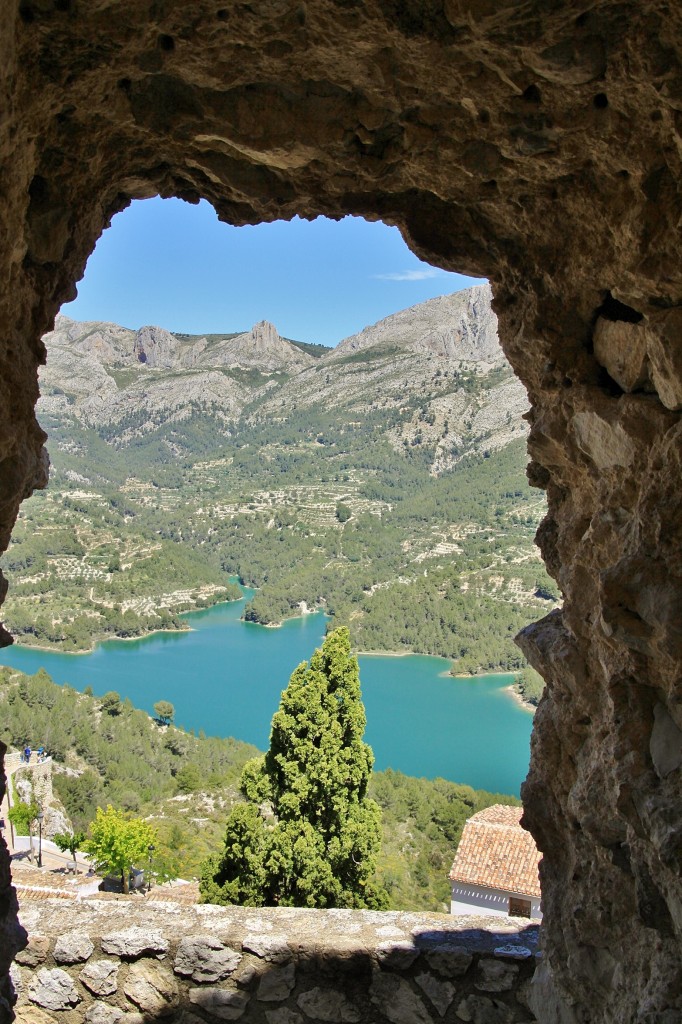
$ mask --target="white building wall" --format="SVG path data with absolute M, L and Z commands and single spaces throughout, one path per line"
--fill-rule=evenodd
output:
M 524 896 L 518 893 L 457 882 L 451 882 L 451 914 L 460 915 L 507 916 L 509 912 L 509 897 L 531 900 L 531 919 L 541 920 L 540 899 L 536 897 Z

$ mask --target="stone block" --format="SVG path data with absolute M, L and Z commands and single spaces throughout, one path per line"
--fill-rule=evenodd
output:
M 168 968 L 154 960 L 141 960 L 132 965 L 123 986 L 126 997 L 145 1014 L 163 1016 L 171 1013 L 177 1008 L 179 1001 L 179 992 L 177 982 Z
M 84 986 L 95 995 L 103 996 L 112 995 L 117 991 L 119 962 L 110 960 L 99 960 L 86 965 L 79 974 L 79 979 Z
M 63 970 L 59 968 L 51 969 L 41 968 L 28 984 L 28 996 L 31 1001 L 48 1010 L 54 1010 L 58 1011 L 71 1009 L 80 1002 L 80 997 L 70 976 Z
M 514 1018 L 514 1011 L 505 1004 L 487 997 L 471 995 L 459 1002 L 456 1011 L 456 1018 L 468 1024 L 513 1024 Z
M 297 1003 L 307 1016 L 317 1020 L 342 1024 L 353 1024 L 361 1020 L 361 1014 L 358 1008 L 340 991 L 333 989 L 325 989 L 317 987 L 300 994 L 297 999 Z
M 466 947 L 446 944 L 439 944 L 426 952 L 426 959 L 430 967 L 438 973 L 445 977 L 459 977 L 465 975 L 473 960 L 473 955 Z
M 482 959 L 479 963 L 474 985 L 478 990 L 489 992 L 496 992 L 509 991 L 514 985 L 519 969 L 518 965 L 497 959 Z
M 394 974 L 377 972 L 372 981 L 370 992 L 371 1001 L 392 1024 L 432 1024 L 432 1018 L 419 997 L 413 990 L 407 981 Z
M 208 935 L 184 937 L 179 944 L 174 966 L 174 971 L 184 977 L 188 977 L 197 982 L 214 983 L 224 979 L 234 972 L 243 958 L 241 954 L 226 946 L 216 938 Z
M 376 949 L 376 954 L 378 959 L 382 966 L 395 970 L 402 970 L 407 968 L 413 964 L 420 954 L 420 950 L 409 940 L 385 942 L 378 945 Z
M 456 991 L 455 987 L 448 981 L 441 981 L 437 979 L 431 974 L 424 972 L 415 977 L 416 982 L 434 1006 L 442 1018 L 445 1015 L 454 998 Z
M 73 964 L 87 961 L 94 950 L 94 945 L 86 934 L 74 931 L 63 934 L 57 940 L 53 953 L 54 958 L 57 963 L 68 964 Z
M 157 931 L 134 926 L 129 929 L 103 936 L 101 942 L 103 952 L 129 959 L 145 956 L 164 954 L 168 951 L 169 941 Z
M 290 963 L 282 966 L 274 965 L 262 974 L 260 980 L 257 991 L 257 999 L 261 1001 L 278 1001 L 286 999 L 294 988 L 296 968 L 294 963 Z
M 260 958 L 270 962 L 282 962 L 290 959 L 292 954 L 289 945 L 284 939 L 265 935 L 249 935 L 244 938 L 242 945 L 243 949 L 253 953 Z
M 15 958 L 15 962 L 22 966 L 31 967 L 35 967 L 45 962 L 49 948 L 49 939 L 41 935 L 31 935 L 27 947 L 16 954 Z
M 244 1014 L 250 998 L 249 994 L 242 991 L 217 988 L 213 987 L 203 987 L 190 990 L 189 995 L 190 1001 L 211 1016 L 220 1020 L 237 1020 Z
M 88 1009 L 85 1015 L 85 1024 L 120 1024 L 125 1014 L 122 1009 L 98 1001 L 92 1004 Z

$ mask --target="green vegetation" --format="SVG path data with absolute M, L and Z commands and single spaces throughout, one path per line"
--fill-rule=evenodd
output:
M 361 701 L 358 661 L 350 653 L 350 632 L 343 627 L 328 634 L 321 649 L 294 671 L 272 722 L 270 749 L 264 756 L 246 763 L 240 786 L 250 803 L 237 806 L 228 819 L 223 856 L 209 860 L 203 871 L 201 889 L 204 901 L 225 904 L 363 908 L 383 909 L 389 898 L 373 879 L 381 838 L 380 809 L 366 794 L 374 758 L 370 747 L 362 741 L 367 718 Z M 271 809 L 266 816 L 259 810 L 265 800 Z
M 90 822 L 89 837 L 82 844 L 83 851 L 91 857 L 98 871 L 120 875 L 123 893 L 129 893 L 129 874 L 134 866 L 143 862 L 150 856 L 149 852 L 157 839 L 157 832 L 149 823 L 139 818 L 128 817 L 108 804 L 106 811 L 98 806 L 94 822 Z
M 524 474 L 527 458 L 523 438 L 513 439 L 512 423 L 503 447 L 491 445 L 490 433 L 476 426 L 476 414 L 512 373 L 506 366 L 482 372 L 446 364 L 401 390 L 399 403 L 379 399 L 299 405 L 285 375 L 227 368 L 247 400 L 235 421 L 210 402 L 189 401 L 176 422 L 166 410 L 131 407 L 117 422 L 88 427 L 68 413 L 44 415 L 53 466 L 50 489 L 25 503 L 3 566 L 11 584 L 6 607 L 7 627 L 23 642 L 80 651 L 102 638 L 136 636 L 156 628 L 184 628 L 179 613 L 239 595 L 233 577 L 258 590 L 244 612 L 250 621 L 271 624 L 300 613 L 301 602 L 330 614 L 330 627 L 350 625 L 357 649 L 408 651 L 449 657 L 455 674 L 520 669 L 525 663 L 512 638 L 521 626 L 554 608 L 559 595 L 541 563 L 532 538 L 545 509 L 543 497 L 530 489 Z M 332 374 L 390 374 L 389 380 L 415 372 L 413 357 L 389 344 L 358 351 L 319 370 L 320 387 L 333 383 Z M 438 402 L 454 400 L 452 419 L 443 419 Z
M 76 854 L 83 846 L 87 834 L 81 830 L 77 830 L 72 832 L 58 833 L 54 835 L 53 840 L 59 849 L 63 852 L 70 852 L 75 864 L 77 863 Z
M 98 808 L 110 805 L 138 817 L 151 818 L 158 831 L 154 861 L 155 875 L 199 876 L 202 862 L 221 848 L 231 808 L 244 801 L 238 786 L 245 764 L 259 752 L 252 746 L 235 740 L 196 736 L 172 725 L 165 727 L 115 694 L 109 695 L 105 711 L 99 698 L 54 684 L 43 670 L 30 677 L 7 668 L 0 669 L 0 739 L 10 747 L 21 748 L 30 735 L 40 735 L 53 761 L 53 787 L 72 822 L 74 831 L 86 831 Z M 372 774 L 366 794 L 382 809 L 382 849 L 377 859 L 376 884 L 388 891 L 391 909 L 446 910 L 449 896 L 447 876 L 465 819 L 491 803 L 519 804 L 516 798 L 479 791 L 441 779 L 417 779 L 389 770 Z
M 527 665 L 519 674 L 516 679 L 515 684 L 517 690 L 524 701 L 537 707 L 544 691 L 545 683 L 541 675 L 532 667 Z
M 153 705 L 154 711 L 161 725 L 169 725 L 172 721 L 175 715 L 175 709 L 173 704 L 167 701 L 162 700 L 157 702 Z
M 17 835 L 23 836 L 30 835 L 32 824 L 36 821 L 40 808 L 35 799 L 28 803 L 20 800 L 16 800 L 8 812 L 8 816 L 14 827 Z

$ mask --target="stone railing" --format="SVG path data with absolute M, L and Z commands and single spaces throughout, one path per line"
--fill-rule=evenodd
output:
M 223 908 L 147 902 L 142 898 L 112 902 L 95 899 L 72 905 L 57 900 L 22 906 L 20 917 L 30 939 L 11 970 L 17 995 L 16 1014 L 19 1023 L 140 1024 L 158 1019 L 185 1024 L 238 1019 L 247 1024 L 303 1024 L 314 1020 L 347 1024 L 462 1024 L 527 1024 L 535 1019 L 528 1007 L 530 980 L 536 967 L 538 927 L 509 919 L 457 918 L 434 914 L 332 910 Z

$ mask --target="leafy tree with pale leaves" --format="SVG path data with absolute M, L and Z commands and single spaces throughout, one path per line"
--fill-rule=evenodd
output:
M 106 811 L 98 807 L 95 820 L 90 824 L 90 838 L 84 841 L 81 848 L 94 859 L 97 869 L 120 875 L 123 893 L 129 892 L 129 872 L 135 864 L 146 863 L 149 856 L 149 847 L 157 842 L 157 831 L 143 819 L 126 817 L 123 812 L 108 805 Z
M 85 832 L 78 830 L 73 832 L 59 833 L 55 834 L 53 838 L 54 842 L 62 852 L 70 852 L 74 862 L 74 868 L 77 864 L 76 853 L 83 843 L 86 837 Z
M 380 808 L 366 796 L 374 758 L 371 749 L 362 739 L 367 719 L 361 697 L 357 658 L 351 655 L 349 630 L 345 626 L 329 634 L 320 648 L 294 671 L 272 723 L 269 753 L 245 764 L 241 786 L 251 804 L 236 806 L 228 820 L 224 852 L 204 866 L 201 889 L 205 902 L 326 907 L 360 907 L 381 908 L 387 905 L 387 893 L 372 881 L 381 840 Z M 274 822 L 261 812 L 263 804 L 272 806 Z

